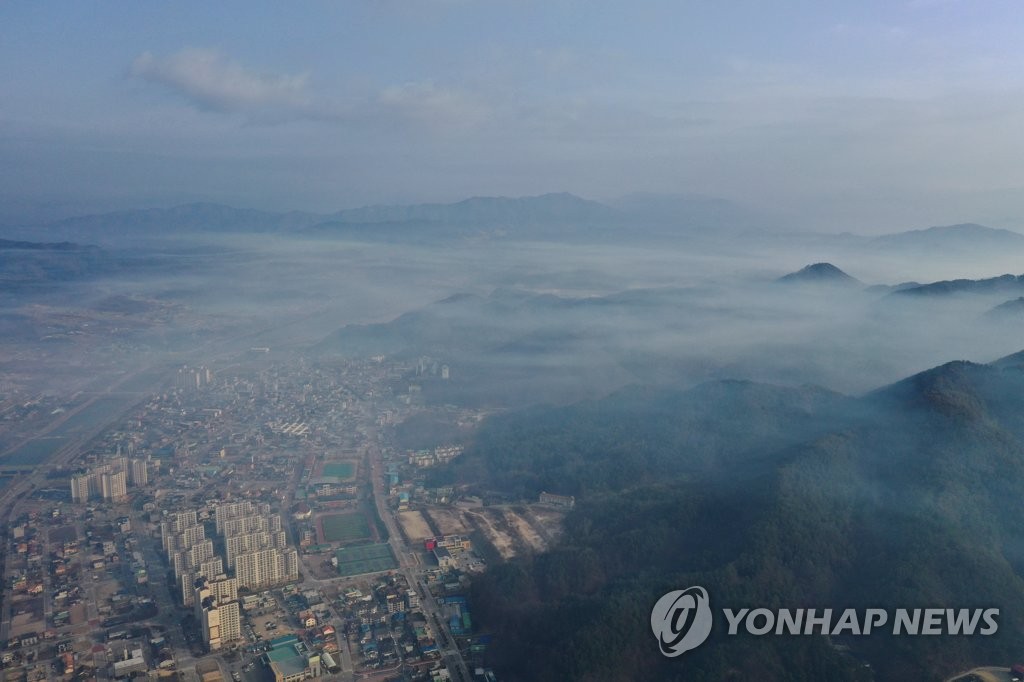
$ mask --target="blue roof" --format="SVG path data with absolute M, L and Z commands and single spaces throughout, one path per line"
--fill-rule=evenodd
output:
M 292 634 L 288 635 L 285 635 L 272 639 L 268 643 L 273 648 L 277 648 L 288 645 L 297 643 L 299 640 L 296 634 Z

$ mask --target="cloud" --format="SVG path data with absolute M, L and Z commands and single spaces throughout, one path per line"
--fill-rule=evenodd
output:
M 308 74 L 274 74 L 257 72 L 247 68 L 216 50 L 200 48 L 188 48 L 161 58 L 147 51 L 136 58 L 129 69 L 131 76 L 168 88 L 202 110 L 219 113 L 242 114 L 251 122 L 268 124 L 294 120 L 305 120 L 361 126 L 390 128 L 412 124 L 434 128 L 468 128 L 477 126 L 488 119 L 491 109 L 478 97 L 462 89 L 442 86 L 430 80 L 383 86 L 360 93 L 347 92 L 340 97 L 325 97 L 310 90 Z
M 298 113 L 310 105 L 307 92 L 308 74 L 271 74 L 255 72 L 228 58 L 215 49 L 187 48 L 162 58 L 147 52 L 141 54 L 132 63 L 130 71 L 132 76 L 167 87 L 202 109 L 221 112 L 240 112 L 254 115 Z

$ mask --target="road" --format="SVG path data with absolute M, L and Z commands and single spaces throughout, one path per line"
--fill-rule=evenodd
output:
M 384 523 L 388 533 L 388 543 L 409 586 L 420 594 L 421 609 L 438 633 L 438 644 L 443 660 L 457 682 L 468 682 L 472 679 L 469 670 L 457 648 L 441 609 L 418 573 L 420 563 L 415 554 L 406 544 L 388 505 L 388 496 L 384 486 L 382 452 L 376 444 L 377 433 L 372 427 L 368 427 L 369 444 L 365 450 L 366 460 L 369 465 L 369 478 L 376 511 Z M 319 587 L 349 580 L 362 579 L 371 574 L 342 578 L 337 577 L 324 579 L 314 577 L 315 572 L 308 562 L 312 559 L 307 555 L 301 555 L 305 571 L 304 582 Z M 353 666 L 347 640 L 344 640 L 340 653 L 343 680 L 347 681 L 354 679 Z M 364 415 L 365 424 L 373 424 L 375 420 L 371 412 Z M 361 676 L 379 676 L 383 671 L 375 671 Z M 286 506 L 292 501 L 290 497 L 285 500 Z M 380 573 L 391 573 L 392 569 Z
M 372 427 L 369 433 L 368 456 L 373 494 L 378 514 L 387 528 L 390 546 L 409 585 L 420 593 L 422 611 L 440 629 L 438 645 L 445 663 L 456 682 L 468 682 L 472 679 L 466 664 L 457 648 L 453 646 L 455 642 L 440 607 L 417 573 L 418 564 L 405 542 L 394 517 L 387 504 L 388 497 L 384 489 L 383 454 L 377 444 L 377 432 Z
M 164 635 L 174 654 L 176 668 L 180 671 L 194 667 L 196 660 L 193 656 L 191 647 L 186 640 L 178 613 L 178 608 L 166 587 L 164 577 L 168 569 L 165 557 L 158 549 L 158 544 L 149 535 L 148 529 L 149 525 L 144 519 L 142 512 L 133 510 L 129 514 L 133 532 L 140 541 L 137 545 L 144 558 L 150 578 L 148 594 L 152 597 L 158 608 L 158 615 L 151 622 L 164 628 Z

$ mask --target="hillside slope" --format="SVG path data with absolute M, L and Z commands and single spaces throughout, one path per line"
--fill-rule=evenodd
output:
M 1008 358 L 992 365 L 951 362 L 856 399 L 817 389 L 789 389 L 738 382 L 714 383 L 687 392 L 628 390 L 602 400 L 547 413 L 532 411 L 492 419 L 466 454 L 447 474 L 455 480 L 530 496 L 542 489 L 579 495 L 562 545 L 551 552 L 494 567 L 473 587 L 482 623 L 499 634 L 494 663 L 512 680 L 739 679 L 799 680 L 870 679 L 863 662 L 870 663 L 878 680 L 937 679 L 974 665 L 1009 665 L 1024 648 L 1024 520 L 1018 499 L 1024 484 L 1024 368 Z M 999 633 L 990 637 L 851 637 L 830 643 L 823 637 L 725 638 L 718 630 L 704 646 L 679 660 L 662 659 L 648 628 L 649 608 L 664 591 L 696 584 L 706 587 L 717 606 L 848 607 L 1000 607 Z

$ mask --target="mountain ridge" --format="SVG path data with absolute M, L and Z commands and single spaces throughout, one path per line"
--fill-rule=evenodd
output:
M 1004 274 L 996 277 L 977 279 L 966 279 L 944 280 L 921 285 L 908 287 L 892 292 L 891 296 L 945 296 L 962 293 L 971 294 L 1001 294 L 1019 292 L 1024 292 L 1024 275 Z
M 527 495 L 546 489 L 577 495 L 576 507 L 566 519 L 563 542 L 547 552 L 492 566 L 472 588 L 482 625 L 495 631 L 493 659 L 509 680 L 623 679 L 716 680 L 726 679 L 853 680 L 941 679 L 977 665 L 1010 665 L 1024 643 L 1024 524 L 1011 501 L 1024 484 L 1024 370 L 1018 360 L 1024 351 L 994 363 L 948 362 L 857 397 L 743 382 L 717 382 L 683 391 L 636 388 L 558 410 L 556 415 L 530 410 L 493 417 L 460 459 L 434 476 L 485 490 L 495 487 Z M 695 584 L 705 587 L 719 607 L 766 605 L 914 608 L 937 604 L 952 607 L 1001 606 L 1000 627 L 997 637 L 899 638 L 883 633 L 863 638 L 711 638 L 681 665 L 649 654 L 649 605 L 668 590 Z M 584 657 L 558 657 L 555 647 L 585 646 L 586 640 L 603 642 Z M 874 675 L 863 676 L 866 661 Z
M 79 251 L 93 249 L 99 248 L 92 245 L 85 245 L 67 241 L 57 242 L 39 242 L 19 240 L 0 239 L 0 249 L 11 250 L 57 251 Z
M 862 243 L 861 249 L 869 253 L 923 257 L 946 257 L 956 254 L 974 255 L 1003 254 L 1007 252 L 1024 252 L 1024 234 L 1010 230 L 990 227 L 975 223 L 959 223 L 904 231 L 872 237 Z

